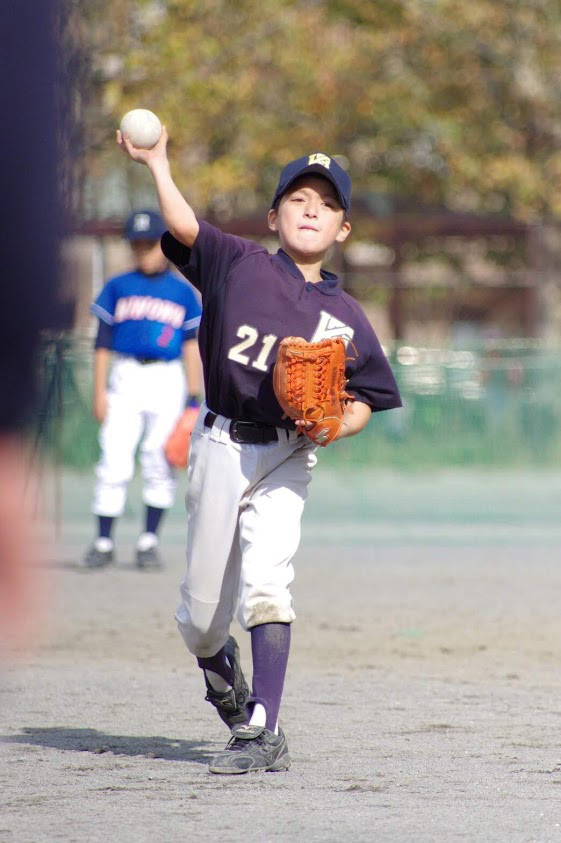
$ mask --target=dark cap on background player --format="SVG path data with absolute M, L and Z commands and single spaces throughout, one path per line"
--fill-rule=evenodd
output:
M 298 177 L 309 174 L 317 174 L 329 180 L 335 188 L 340 204 L 347 215 L 350 211 L 351 203 L 351 181 L 349 176 L 335 160 L 322 153 L 314 153 L 290 162 L 283 170 L 270 207 L 275 209 L 281 197 Z
M 150 240 L 159 241 L 161 237 L 166 230 L 165 222 L 159 213 L 152 210 L 140 210 L 132 213 L 126 221 L 124 229 L 124 235 L 126 239 L 132 242 L 136 240 Z

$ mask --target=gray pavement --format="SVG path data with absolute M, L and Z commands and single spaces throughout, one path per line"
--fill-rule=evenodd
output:
M 139 573 L 130 562 L 141 509 L 135 484 L 126 516 L 119 529 L 118 565 L 104 572 L 83 572 L 78 563 L 92 531 L 87 511 L 91 477 L 65 474 L 61 482 L 63 507 L 58 539 L 52 526 L 54 478 L 44 477 L 45 561 L 35 574 L 39 608 L 33 644 L 6 659 L 0 678 L 0 841 L 217 841 L 552 841 L 561 840 L 561 657 L 560 614 L 561 578 L 560 483 L 555 473 L 440 472 L 429 476 L 370 472 L 334 475 L 320 468 L 314 481 L 296 565 L 295 597 L 297 617 L 281 718 L 294 760 L 290 772 L 222 778 L 206 771 L 209 756 L 227 742 L 227 731 L 205 699 L 198 670 L 184 649 L 172 620 L 183 563 L 184 523 L 180 499 L 163 531 L 167 565 L 163 572 Z M 246 672 L 250 674 L 249 637 L 236 627 Z

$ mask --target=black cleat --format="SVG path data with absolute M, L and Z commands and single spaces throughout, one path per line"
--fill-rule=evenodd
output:
M 226 775 L 260 771 L 267 772 L 274 772 L 288 770 L 291 762 L 285 737 L 280 727 L 278 735 L 263 727 L 252 725 L 243 725 L 232 728 L 232 738 L 223 751 L 217 754 L 212 760 L 209 766 L 209 772 Z
M 233 687 L 228 691 L 222 693 L 214 690 L 203 672 L 207 689 L 207 693 L 205 699 L 215 706 L 221 719 L 231 730 L 235 725 L 246 724 L 250 718 L 246 706 L 249 696 L 249 689 L 244 677 L 241 667 L 239 649 L 234 637 L 230 636 L 224 647 L 225 654 L 233 669 L 234 674 Z
M 106 567 L 114 561 L 114 557 L 113 550 L 103 551 L 98 549 L 94 544 L 87 552 L 84 558 L 83 563 L 86 568 L 95 569 Z
M 136 550 L 136 566 L 140 569 L 146 570 L 147 569 L 159 569 L 163 567 L 163 563 L 156 547 L 152 547 L 145 550 Z

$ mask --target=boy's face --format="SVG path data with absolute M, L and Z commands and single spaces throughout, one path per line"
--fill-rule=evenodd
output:
M 162 251 L 160 245 L 160 241 L 138 239 L 134 240 L 130 243 L 136 265 L 140 271 L 148 275 L 156 274 L 164 271 L 167 267 L 167 260 Z
M 330 181 L 320 176 L 306 174 L 294 182 L 282 196 L 276 210 L 270 210 L 268 219 L 270 230 L 278 232 L 282 248 L 295 259 L 322 259 L 329 248 L 334 242 L 343 242 L 350 233 L 351 227 L 344 217 L 344 212 L 339 203 L 335 189 Z

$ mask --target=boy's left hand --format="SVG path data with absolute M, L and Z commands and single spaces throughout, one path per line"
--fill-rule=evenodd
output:
M 333 441 L 355 435 L 365 428 L 371 416 L 371 410 L 369 406 L 361 401 L 345 401 L 344 412 L 342 422 L 339 430 L 335 437 L 324 443 L 320 441 L 315 443 L 324 446 Z M 296 419 L 295 424 L 299 431 L 315 442 L 314 435 L 309 434 L 318 424 L 301 419 Z

